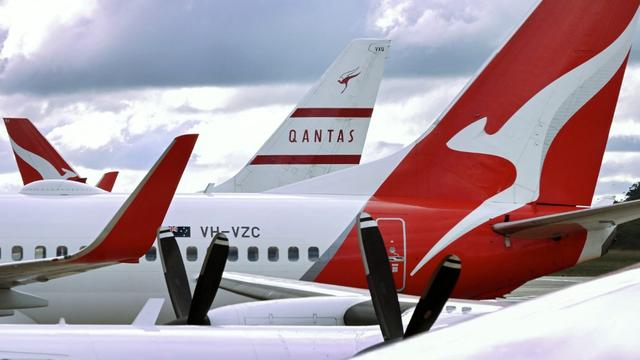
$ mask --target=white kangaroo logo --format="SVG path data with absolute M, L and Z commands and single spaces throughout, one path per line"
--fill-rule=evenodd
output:
M 486 117 L 473 122 L 452 137 L 446 144 L 450 149 L 463 152 L 493 155 L 506 159 L 516 167 L 516 179 L 512 185 L 486 200 L 447 232 L 429 251 L 411 272 L 411 277 L 446 247 L 473 229 L 491 219 L 514 210 L 538 198 L 541 170 L 548 150 L 558 132 L 579 109 L 608 83 L 621 66 L 629 51 L 637 14 L 622 34 L 610 45 L 596 56 L 562 76 L 541 90 L 526 103 L 494 134 L 487 134 L 484 130 L 487 121 Z
M 10 140 L 11 144 L 14 151 L 21 159 L 38 172 L 43 179 L 62 179 L 64 180 L 78 176 L 76 173 L 68 169 L 64 168 L 60 169 L 64 172 L 61 176 L 57 169 L 45 159 L 40 156 L 29 151 L 21 147 L 11 139 Z

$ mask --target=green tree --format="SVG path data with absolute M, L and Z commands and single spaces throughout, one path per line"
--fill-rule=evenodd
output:
M 637 183 L 632 184 L 628 191 L 626 193 L 623 202 L 635 200 L 640 199 L 640 182 L 635 182 Z
M 616 231 L 616 240 L 612 247 L 614 249 L 640 249 L 640 241 L 636 240 L 640 238 L 640 219 L 635 220 L 619 225 Z M 640 181 L 631 185 L 628 191 L 626 192 L 625 197 L 622 202 L 630 201 L 640 199 Z

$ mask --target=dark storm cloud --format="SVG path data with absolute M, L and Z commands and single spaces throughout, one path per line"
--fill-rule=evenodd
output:
M 92 16 L 53 29 L 41 48 L 29 58 L 18 56 L 10 58 L 0 76 L 0 91 L 6 93 L 24 92 L 44 94 L 137 87 L 258 84 L 281 82 L 308 82 L 316 79 L 351 39 L 359 37 L 385 37 L 385 32 L 374 24 L 384 3 L 365 0 L 346 1 L 338 0 L 299 1 L 295 0 L 263 1 L 167 1 L 160 3 L 149 0 L 129 1 L 100 1 Z M 412 4 L 406 15 L 408 23 L 389 31 L 393 42 L 391 55 L 387 63 L 386 75 L 392 77 L 469 75 L 477 70 L 527 12 L 529 1 L 512 6 L 515 10 L 504 11 L 500 5 L 492 2 L 448 3 L 425 1 Z M 438 14 L 433 22 L 413 24 L 430 11 Z M 461 23 L 462 28 L 480 26 L 478 31 L 450 31 L 447 26 L 456 27 Z
M 31 58 L 12 57 L 1 78 L 0 88 L 5 92 L 26 92 L 45 93 L 97 88 L 111 89 L 138 86 L 224 85 L 268 82 L 297 79 L 307 80 L 317 78 L 347 42 L 356 37 L 365 36 L 365 18 L 369 5 L 364 1 L 327 0 L 310 2 L 293 0 L 271 1 L 168 1 L 160 3 L 149 0 L 134 1 L 101 1 L 92 17 L 55 30 L 37 53 Z

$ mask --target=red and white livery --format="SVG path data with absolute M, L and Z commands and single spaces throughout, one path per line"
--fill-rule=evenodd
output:
M 366 288 L 354 222 L 363 210 L 376 219 L 387 246 L 397 289 L 408 294 L 419 294 L 437 266 L 447 254 L 455 254 L 466 264 L 452 296 L 460 298 L 491 298 L 508 292 L 527 281 L 602 255 L 607 249 L 617 224 L 639 218 L 640 201 L 589 208 L 636 26 L 638 0 L 548 1 L 539 5 L 423 136 L 400 152 L 380 160 L 258 194 L 205 194 L 176 196 L 163 223 L 178 230 L 188 271 L 195 275 L 207 244 L 216 231 L 228 236 L 231 247 L 227 270 Z M 135 265 L 119 265 L 48 283 L 26 285 L 24 289 L 49 300 L 49 308 L 29 310 L 28 316 L 40 321 L 54 321 L 60 316 L 77 321 L 129 321 L 148 297 L 167 296 L 159 281 L 149 281 L 161 276 L 161 266 L 152 255 Z M 0 246 L 6 250 L 18 244 L 31 251 L 35 246 L 79 246 L 94 236 L 125 197 L 103 195 L 58 197 L 19 194 L 0 197 L 1 206 L 12 210 L 0 219 Z M 93 310 L 96 306 L 109 316 L 103 318 Z M 350 80 L 347 94 L 359 76 Z M 251 288 L 251 280 L 242 287 Z M 91 309 L 79 305 L 91 303 Z

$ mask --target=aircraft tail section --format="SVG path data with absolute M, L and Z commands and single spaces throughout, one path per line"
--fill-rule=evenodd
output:
M 351 42 L 322 76 L 318 83 L 314 85 L 279 127 L 244 168 L 234 177 L 215 187 L 210 187 L 204 192 L 259 192 L 332 172 L 359 164 L 360 160 L 390 44 L 389 40 L 356 39 Z
M 392 156 L 355 168 L 274 190 L 280 192 L 359 194 L 380 197 L 406 197 L 443 200 L 491 210 L 481 216 L 487 219 L 528 203 L 575 205 L 590 205 L 637 22 L 638 0 L 607 1 L 569 0 L 565 1 L 543 0 L 508 40 L 469 83 L 449 107 L 417 141 Z
M 115 184 L 115 182 L 119 173 L 118 171 L 113 171 L 104 173 L 96 185 L 96 187 L 106 191 L 111 192 Z
M 64 179 L 85 182 L 86 178 L 81 178 L 77 173 L 64 159 L 28 119 L 24 118 L 4 118 L 5 125 L 7 129 L 16 160 L 24 185 L 28 184 L 34 181 L 48 179 Z

